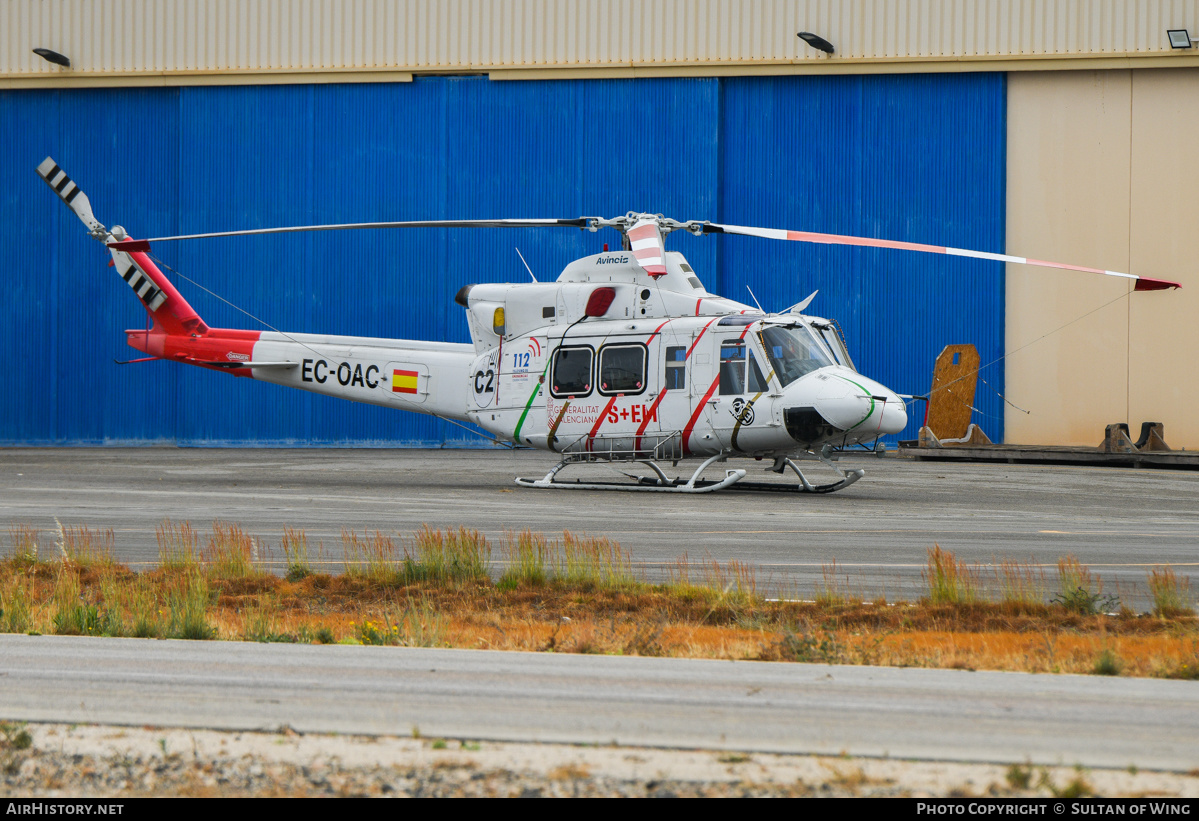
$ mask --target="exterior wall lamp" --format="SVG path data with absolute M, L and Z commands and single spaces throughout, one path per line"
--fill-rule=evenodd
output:
M 31 51 L 52 63 L 68 68 L 70 68 L 71 64 L 69 58 L 62 54 L 46 48 L 35 48 Z
M 831 55 L 834 53 L 834 47 L 828 40 L 810 32 L 802 31 L 797 33 L 797 36 L 803 40 L 809 45 L 818 50 Z
M 1167 30 L 1170 45 L 1172 49 L 1190 49 L 1198 40 L 1191 38 L 1187 29 L 1182 29 L 1178 30 Z

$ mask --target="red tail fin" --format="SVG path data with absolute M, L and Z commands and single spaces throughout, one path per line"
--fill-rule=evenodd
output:
M 209 329 L 196 312 L 144 252 L 123 250 L 110 246 L 110 251 L 117 271 L 136 293 L 153 320 L 155 331 L 172 335 L 205 335 Z

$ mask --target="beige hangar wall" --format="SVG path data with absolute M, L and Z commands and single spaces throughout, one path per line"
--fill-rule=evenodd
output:
M 1102 440 L 1105 424 L 1128 421 L 1135 439 L 1142 421 L 1164 422 L 1166 440 L 1173 448 L 1199 449 L 1199 275 L 1199 177 L 1199 72 L 1188 68 L 1049 72 L 1012 72 L 1008 76 L 1007 252 L 1179 281 L 1182 290 L 1132 293 L 1129 285 L 1097 276 L 1010 265 L 1007 270 L 1007 399 L 1004 439 L 1010 443 L 1096 445 Z

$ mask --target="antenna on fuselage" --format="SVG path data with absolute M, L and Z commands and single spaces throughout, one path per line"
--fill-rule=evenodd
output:
M 760 304 L 756 297 L 751 288 L 747 285 L 746 287 L 759 310 L 763 313 L 766 313 Z
M 533 282 L 537 283 L 538 281 L 531 270 L 531 269 L 527 262 L 521 253 L 517 246 L 515 249 L 517 253 L 529 274 Z

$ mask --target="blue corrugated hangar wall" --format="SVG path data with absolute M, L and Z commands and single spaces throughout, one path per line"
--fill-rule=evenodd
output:
M 439 420 L 321 397 L 162 362 L 117 366 L 112 361 L 138 355 L 124 345 L 121 329 L 145 326 L 140 305 L 107 264 L 107 255 L 33 172 L 49 154 L 87 191 L 99 220 L 147 236 L 314 223 L 455 218 L 615 216 L 631 209 L 738 224 L 863 235 L 1002 252 L 1005 215 L 1005 77 L 997 74 L 497 82 L 480 77 L 424 78 L 402 84 L 15 91 L 0 92 L 0 216 L 6 233 L 8 265 L 0 338 L 7 362 L 0 400 L 0 442 L 7 444 L 352 445 L 455 446 L 487 443 Z M 514 248 L 518 245 L 540 280 L 554 278 L 567 262 L 620 240 L 614 232 L 420 229 L 190 241 L 156 248 L 181 291 L 211 326 L 263 328 L 198 285 L 281 330 L 457 341 L 469 340 L 453 293 L 467 282 L 528 281 Z M 973 342 L 987 363 L 1003 354 L 1004 276 L 999 264 L 906 253 L 675 233 L 667 247 L 685 253 L 710 290 L 747 302 L 750 285 L 767 310 L 781 310 L 819 288 L 810 312 L 839 319 L 860 370 L 903 394 L 927 391 L 934 358 L 946 343 Z M 1002 437 L 1000 399 L 980 384 L 976 418 L 993 438 Z M 1002 391 L 1002 363 L 983 371 L 988 383 Z M 924 409 L 917 404 L 905 438 L 913 438 Z

